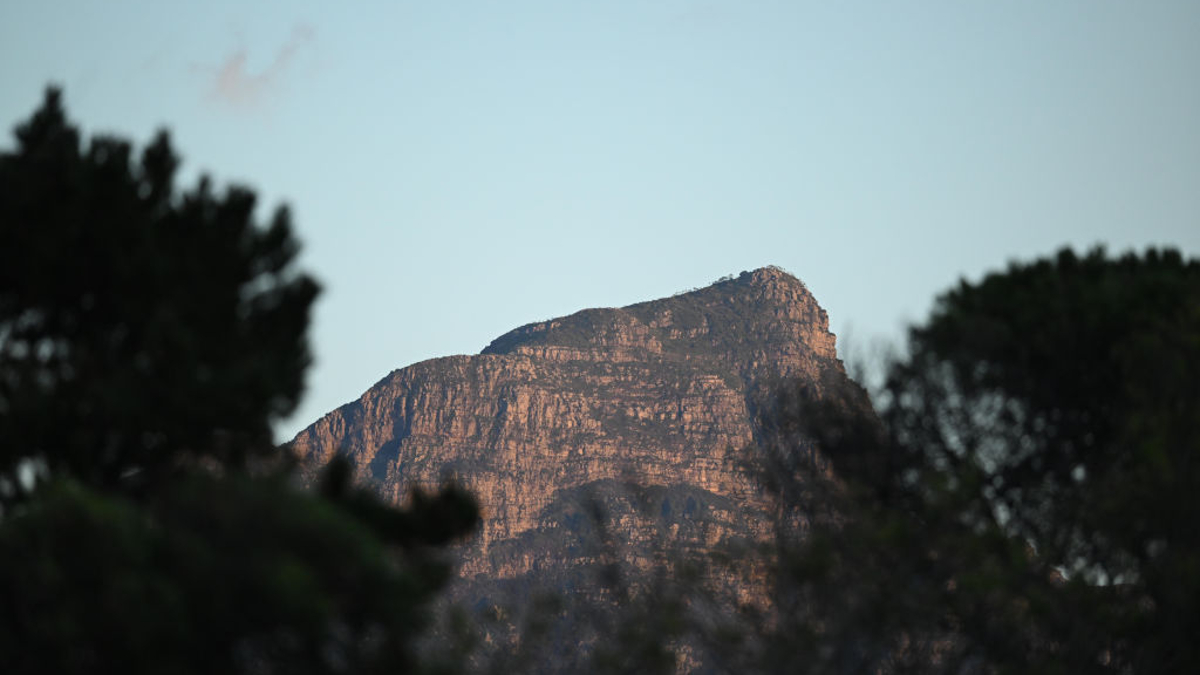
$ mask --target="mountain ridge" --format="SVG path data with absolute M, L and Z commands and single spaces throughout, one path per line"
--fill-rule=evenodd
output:
M 812 380 L 826 363 L 842 371 L 826 314 L 799 279 L 773 265 L 725 278 L 703 288 L 617 308 L 590 308 L 566 316 L 525 324 L 494 339 L 477 355 L 455 355 L 432 358 L 393 370 L 369 388 L 360 398 L 342 405 L 296 435 L 291 444 L 308 466 L 318 466 L 331 459 L 333 451 L 349 443 L 351 455 L 360 455 L 376 440 L 373 434 L 354 439 L 352 429 L 365 418 L 384 414 L 374 394 L 393 386 L 412 374 L 433 377 L 440 370 L 471 380 L 487 379 L 484 371 L 502 371 L 516 382 L 526 381 L 534 361 L 562 363 L 579 362 L 633 363 L 647 358 L 690 369 L 689 365 L 704 361 L 705 375 L 721 377 L 732 388 L 744 388 L 754 382 L 777 381 L 805 374 Z M 489 358 L 499 357 L 504 365 L 495 367 L 480 366 Z M 381 479 L 377 471 L 370 471 L 367 477 Z M 314 444 L 314 435 L 324 439 Z M 356 462 L 361 472 L 365 464 Z
M 535 589 L 566 590 L 591 597 L 602 596 L 603 561 L 616 559 L 631 578 L 667 564 L 678 554 L 751 549 L 771 541 L 777 506 L 746 463 L 746 451 L 755 444 L 760 400 L 785 383 L 799 384 L 813 397 L 846 378 L 825 312 L 799 278 L 770 266 L 723 279 L 705 288 L 617 308 L 595 308 L 514 328 L 490 342 L 479 354 L 438 357 L 392 371 L 355 400 L 334 410 L 298 434 L 290 446 L 311 475 L 337 453 L 349 459 L 359 478 L 388 498 L 402 502 L 412 486 L 430 487 L 451 476 L 478 497 L 483 513 L 481 530 L 458 548 L 459 579 L 452 595 L 470 605 L 526 596 Z M 764 602 L 767 562 L 747 557 L 708 578 L 734 606 Z

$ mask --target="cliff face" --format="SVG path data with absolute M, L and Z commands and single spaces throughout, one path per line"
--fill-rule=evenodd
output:
M 402 499 L 411 484 L 434 485 L 450 474 L 473 491 L 485 511 L 482 531 L 462 548 L 461 573 L 465 579 L 513 581 L 539 576 L 561 580 L 602 558 L 600 540 L 615 532 L 625 564 L 644 570 L 665 552 L 762 541 L 770 536 L 770 503 L 739 460 L 754 434 L 751 392 L 787 378 L 798 378 L 818 388 L 821 377 L 843 375 L 825 313 L 801 282 L 777 268 L 763 268 L 690 293 L 616 309 L 588 309 L 566 317 L 523 326 L 497 338 L 478 355 L 433 359 L 392 372 L 356 401 L 339 408 L 299 434 L 291 445 L 307 466 L 318 466 L 338 452 L 352 459 L 361 476 L 395 499 Z

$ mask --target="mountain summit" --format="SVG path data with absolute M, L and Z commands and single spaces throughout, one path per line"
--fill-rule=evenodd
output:
M 791 359 L 806 351 L 827 359 L 835 358 L 833 335 L 828 333 L 828 319 L 802 282 L 777 267 L 767 267 L 723 279 L 708 287 L 662 299 L 615 309 L 588 309 L 566 317 L 522 326 L 494 340 L 482 354 L 536 354 L 541 346 L 596 351 L 612 347 L 642 349 L 686 357 L 711 356 L 716 349 L 732 360 L 727 365 L 740 372 L 748 365 L 733 362 L 754 352 L 777 357 L 781 366 L 788 366 Z M 786 353 L 773 353 L 772 349 L 794 347 Z
M 461 551 L 460 575 L 485 587 L 480 593 L 492 594 L 498 582 L 578 586 L 580 571 L 598 562 L 601 533 L 631 569 L 649 570 L 669 550 L 692 550 L 734 542 L 751 544 L 771 537 L 769 498 L 744 466 L 742 451 L 755 439 L 755 398 L 783 381 L 801 381 L 818 393 L 828 377 L 845 378 L 825 313 L 802 282 L 776 267 L 766 267 L 671 297 L 618 308 L 587 309 L 565 317 L 524 325 L 497 338 L 478 355 L 437 358 L 393 371 L 354 402 L 342 406 L 300 433 L 291 446 L 307 467 L 318 467 L 338 453 L 350 458 L 362 479 L 393 499 L 402 500 L 410 486 L 435 484 L 450 474 L 475 494 L 483 509 L 483 528 Z

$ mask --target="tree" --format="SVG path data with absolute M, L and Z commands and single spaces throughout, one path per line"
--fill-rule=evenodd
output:
M 130 143 L 114 138 L 95 138 L 85 145 L 64 114 L 59 92 L 50 89 L 40 110 L 16 129 L 17 148 L 0 155 L 0 543 L 0 649 L 8 672 L 97 672 L 119 667 L 127 673 L 403 672 L 416 669 L 411 642 L 425 623 L 425 606 L 449 577 L 436 549 L 472 528 L 478 513 L 470 497 L 451 485 L 434 494 L 415 493 L 407 508 L 396 508 L 351 485 L 348 467 L 336 462 L 324 475 L 319 491 L 301 492 L 288 474 L 289 457 L 272 443 L 271 423 L 295 408 L 310 358 L 306 330 L 318 284 L 293 266 L 298 249 L 286 209 L 278 209 L 264 228 L 255 222 L 255 193 L 242 187 L 216 193 L 207 177 L 181 195 L 173 185 L 178 159 L 164 131 L 132 162 Z
M 254 224 L 255 194 L 238 186 L 216 195 L 207 177 L 182 197 L 175 192 L 174 177 L 179 161 L 162 131 L 133 163 L 130 143 L 114 138 L 97 138 L 82 148 L 77 130 L 66 121 L 58 91 L 50 90 L 40 111 L 16 129 L 17 150 L 0 158 L 0 440 L 0 468 L 6 500 L 17 498 L 23 489 L 13 471 L 31 460 L 48 475 L 68 474 L 98 487 L 152 481 L 180 461 L 210 459 L 224 465 L 240 465 L 251 454 L 272 451 L 270 423 L 291 412 L 298 401 L 309 356 L 306 328 L 318 284 L 292 266 L 298 250 L 286 208 L 278 209 L 265 229 Z
M 1065 249 L 1054 258 L 1016 265 L 973 284 L 964 282 L 940 298 L 929 321 L 911 331 L 907 354 L 892 363 L 872 414 L 849 389 L 833 401 L 813 402 L 800 394 L 784 398 L 774 413 L 776 438 L 814 437 L 822 451 L 817 462 L 775 452 L 793 493 L 824 494 L 835 516 L 817 521 L 802 543 L 790 539 L 781 559 L 781 592 L 790 610 L 769 663 L 776 666 L 797 657 L 810 672 L 1155 672 L 1196 672 L 1200 654 L 1193 636 L 1200 634 L 1200 529 L 1200 462 L 1200 263 L 1170 250 L 1112 258 L 1099 248 L 1081 257 Z

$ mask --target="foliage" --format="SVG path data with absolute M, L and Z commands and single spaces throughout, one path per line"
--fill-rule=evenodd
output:
M 316 492 L 300 492 L 287 472 L 288 458 L 271 442 L 271 423 L 295 408 L 309 359 L 306 330 L 317 283 L 293 267 L 298 249 L 286 210 L 279 209 L 264 228 L 254 221 L 255 193 L 237 186 L 216 194 L 207 178 L 180 195 L 173 184 L 178 161 L 164 132 L 133 163 L 128 142 L 100 137 L 81 147 L 79 132 L 65 118 L 58 91 L 49 90 L 42 108 L 16 130 L 17 148 L 0 156 L 0 532 L 0 650 L 8 673 L 125 671 L 150 673 L 403 672 L 416 670 L 412 641 L 425 623 L 425 606 L 449 576 L 435 549 L 472 528 L 478 513 L 470 497 L 451 486 L 434 495 L 417 494 L 400 510 L 351 485 L 348 466 L 334 462 Z
M 777 437 L 804 433 L 823 448 L 820 462 L 786 461 L 789 490 L 821 494 L 837 515 L 815 523 L 803 544 L 786 547 L 781 565 L 787 643 L 767 660 L 775 666 L 798 658 L 809 672 L 1125 672 L 1194 672 L 1200 657 L 1195 644 L 1200 588 L 1198 429 L 1200 417 L 1200 263 L 1168 250 L 1111 258 L 1098 249 L 1080 258 L 1067 249 L 1054 258 L 1014 265 L 975 284 L 965 282 L 940 298 L 928 323 L 911 331 L 908 354 L 891 365 L 874 418 L 850 389 L 823 403 L 792 397 L 777 408 Z
M 82 148 L 78 131 L 66 121 L 57 90 L 49 90 L 42 108 L 16 129 L 17 149 L 0 157 L 0 409 L 0 472 L 8 501 L 22 488 L 13 471 L 31 458 L 51 475 L 62 472 L 99 487 L 155 478 L 181 459 L 209 458 L 224 465 L 240 465 L 249 453 L 270 451 L 270 422 L 292 412 L 301 393 L 304 371 L 310 360 L 306 330 L 317 284 L 292 268 L 298 250 L 287 209 L 279 208 L 264 229 L 254 224 L 255 194 L 234 186 L 217 195 L 206 177 L 192 190 L 178 195 L 173 181 L 179 162 L 164 131 L 133 162 L 130 143 L 114 138 L 96 138 Z
M 125 672 L 252 673 L 406 672 L 414 669 L 409 642 L 426 622 L 423 608 L 449 576 L 446 566 L 410 555 L 400 568 L 386 546 L 413 534 L 401 528 L 374 529 L 340 503 L 297 492 L 281 479 L 195 475 L 174 480 L 148 504 L 100 492 L 71 481 L 53 481 L 0 528 L 0 565 L 9 602 L 0 620 L 0 646 L 9 672 L 91 673 L 120 664 Z M 432 521 L 428 499 L 408 516 Z M 455 500 L 438 499 L 441 508 Z

